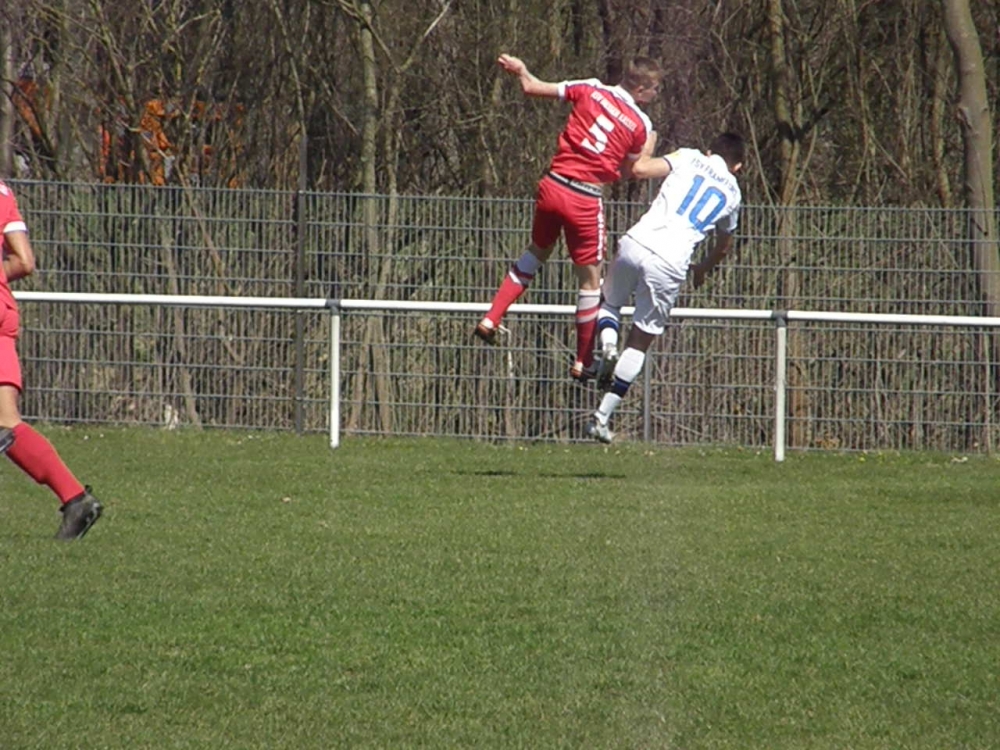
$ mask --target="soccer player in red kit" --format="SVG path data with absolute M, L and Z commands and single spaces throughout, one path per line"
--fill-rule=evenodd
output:
M 7 185 L 0 181 L 0 228 L 2 232 L 0 278 L 0 451 L 34 480 L 49 487 L 61 503 L 62 518 L 56 539 L 71 540 L 82 537 L 101 515 L 102 506 L 92 495 L 89 487 L 84 487 L 67 468 L 49 441 L 22 420 L 19 410 L 19 398 L 22 387 L 21 369 L 15 343 L 19 333 L 19 312 L 8 282 L 30 275 L 35 267 L 34 254 L 14 194 Z
M 475 328 L 475 334 L 486 343 L 495 344 L 498 329 L 505 312 L 526 290 L 543 263 L 548 259 L 561 233 L 565 234 L 566 244 L 579 284 L 576 315 L 577 353 L 570 375 L 581 382 L 593 376 L 593 349 L 600 298 L 600 271 L 607 244 L 602 199 L 604 185 L 618 180 L 624 172 L 630 175 L 630 163 L 638 159 L 652 130 L 650 120 L 638 107 L 655 98 L 663 73 L 656 62 L 648 58 L 636 58 L 626 69 L 621 85 L 608 86 L 595 79 L 549 83 L 537 79 L 520 59 L 503 53 L 497 62 L 504 70 L 519 78 L 524 93 L 529 96 L 556 98 L 573 104 L 548 171 L 538 184 L 530 245 L 510 270 L 493 300 L 490 310 Z

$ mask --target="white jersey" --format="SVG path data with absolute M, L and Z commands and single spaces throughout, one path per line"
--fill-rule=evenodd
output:
M 734 175 L 730 172 L 724 159 L 717 155 L 708 156 L 696 149 L 682 148 L 664 157 L 671 166 L 671 172 L 664 180 L 655 198 L 646 213 L 627 231 L 627 235 L 660 257 L 682 275 L 686 275 L 695 248 L 716 226 L 730 234 L 737 230 L 741 191 Z

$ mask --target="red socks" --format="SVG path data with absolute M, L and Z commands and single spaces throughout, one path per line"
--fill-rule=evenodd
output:
M 501 321 L 511 305 L 522 296 L 533 280 L 542 263 L 532 252 L 526 251 L 522 257 L 511 267 L 494 297 L 485 318 L 491 322 L 494 328 L 499 327 Z M 588 367 L 592 364 L 601 293 L 599 289 L 578 291 L 576 316 L 577 350 L 577 361 Z
M 588 367 L 592 364 L 597 325 L 597 319 L 600 307 L 600 290 L 579 290 L 578 297 L 576 315 L 577 349 L 576 360 Z
M 530 250 L 526 250 L 518 261 L 511 266 L 492 302 L 491 307 L 486 316 L 497 328 L 509 308 L 526 290 L 530 285 L 543 262 L 536 257 Z
M 510 307 L 527 289 L 527 285 L 513 280 L 510 273 L 504 279 L 492 302 L 491 307 L 485 317 L 489 319 L 495 326 L 499 326 L 500 322 L 507 311 Z
M 14 442 L 6 454 L 14 463 L 38 483 L 48 486 L 58 497 L 63 504 L 73 499 L 84 492 L 84 488 L 81 484 L 65 465 L 49 441 L 27 424 L 22 422 L 13 428 Z

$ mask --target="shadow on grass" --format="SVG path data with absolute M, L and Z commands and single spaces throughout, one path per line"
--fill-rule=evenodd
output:
M 628 477 L 625 473 L 590 472 L 566 472 L 564 473 L 538 473 L 539 478 L 548 478 L 563 479 L 567 478 L 586 479 L 624 479 Z
M 524 472 L 523 475 L 531 475 L 541 478 L 564 479 L 568 478 L 585 479 L 625 479 L 626 475 L 622 473 L 592 472 L 565 472 L 561 473 L 541 472 Z M 523 473 L 507 469 L 498 470 L 454 471 L 456 475 L 467 476 L 505 477 L 522 475 Z

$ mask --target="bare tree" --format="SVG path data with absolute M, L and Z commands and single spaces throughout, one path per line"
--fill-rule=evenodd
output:
M 1000 315 L 1000 261 L 996 231 L 996 205 L 994 200 L 992 125 L 982 51 L 968 0 L 944 0 L 946 33 L 955 55 L 959 84 L 959 96 L 957 114 L 962 131 L 964 147 L 964 190 L 970 214 L 969 230 L 976 267 L 982 281 L 982 288 L 989 316 Z
M 637 0 L 600 1 L 482 0 L 476 3 L 410 3 L 405 0 L 225 0 L 7 0 L 1 12 L 18 27 L 8 42 L 6 115 L 0 115 L 0 126 L 13 129 L 3 148 L 22 154 L 33 175 L 86 179 L 162 180 L 287 187 L 298 183 L 298 142 L 309 137 L 308 184 L 314 188 L 414 192 L 526 194 L 544 168 L 565 112 L 550 103 L 528 102 L 496 72 L 495 57 L 502 51 L 517 53 L 543 78 L 598 77 L 614 83 L 627 56 L 653 54 L 668 70 L 661 98 L 648 109 L 664 145 L 697 145 L 722 127 L 747 134 L 754 148 L 746 180 L 748 199 L 783 204 L 789 201 L 950 205 L 964 145 L 943 104 L 957 91 L 954 60 L 941 33 L 946 3 L 789 0 L 749 3 Z M 967 0 L 962 4 L 980 28 L 996 27 L 998 10 L 990 0 Z M 987 100 L 1000 96 L 1000 67 L 983 68 Z M 23 107 L 10 108 L 18 78 L 27 91 Z M 987 59 L 1000 59 L 1000 37 L 988 36 Z M 624 182 L 612 197 L 637 197 Z M 985 175 L 999 167 L 994 153 L 982 169 Z
M 0 177 L 11 175 L 13 166 L 13 147 L 12 138 L 14 126 L 13 89 L 14 85 L 14 55 L 12 33 L 12 20 L 9 16 L 9 9 L 4 9 L 0 14 Z

